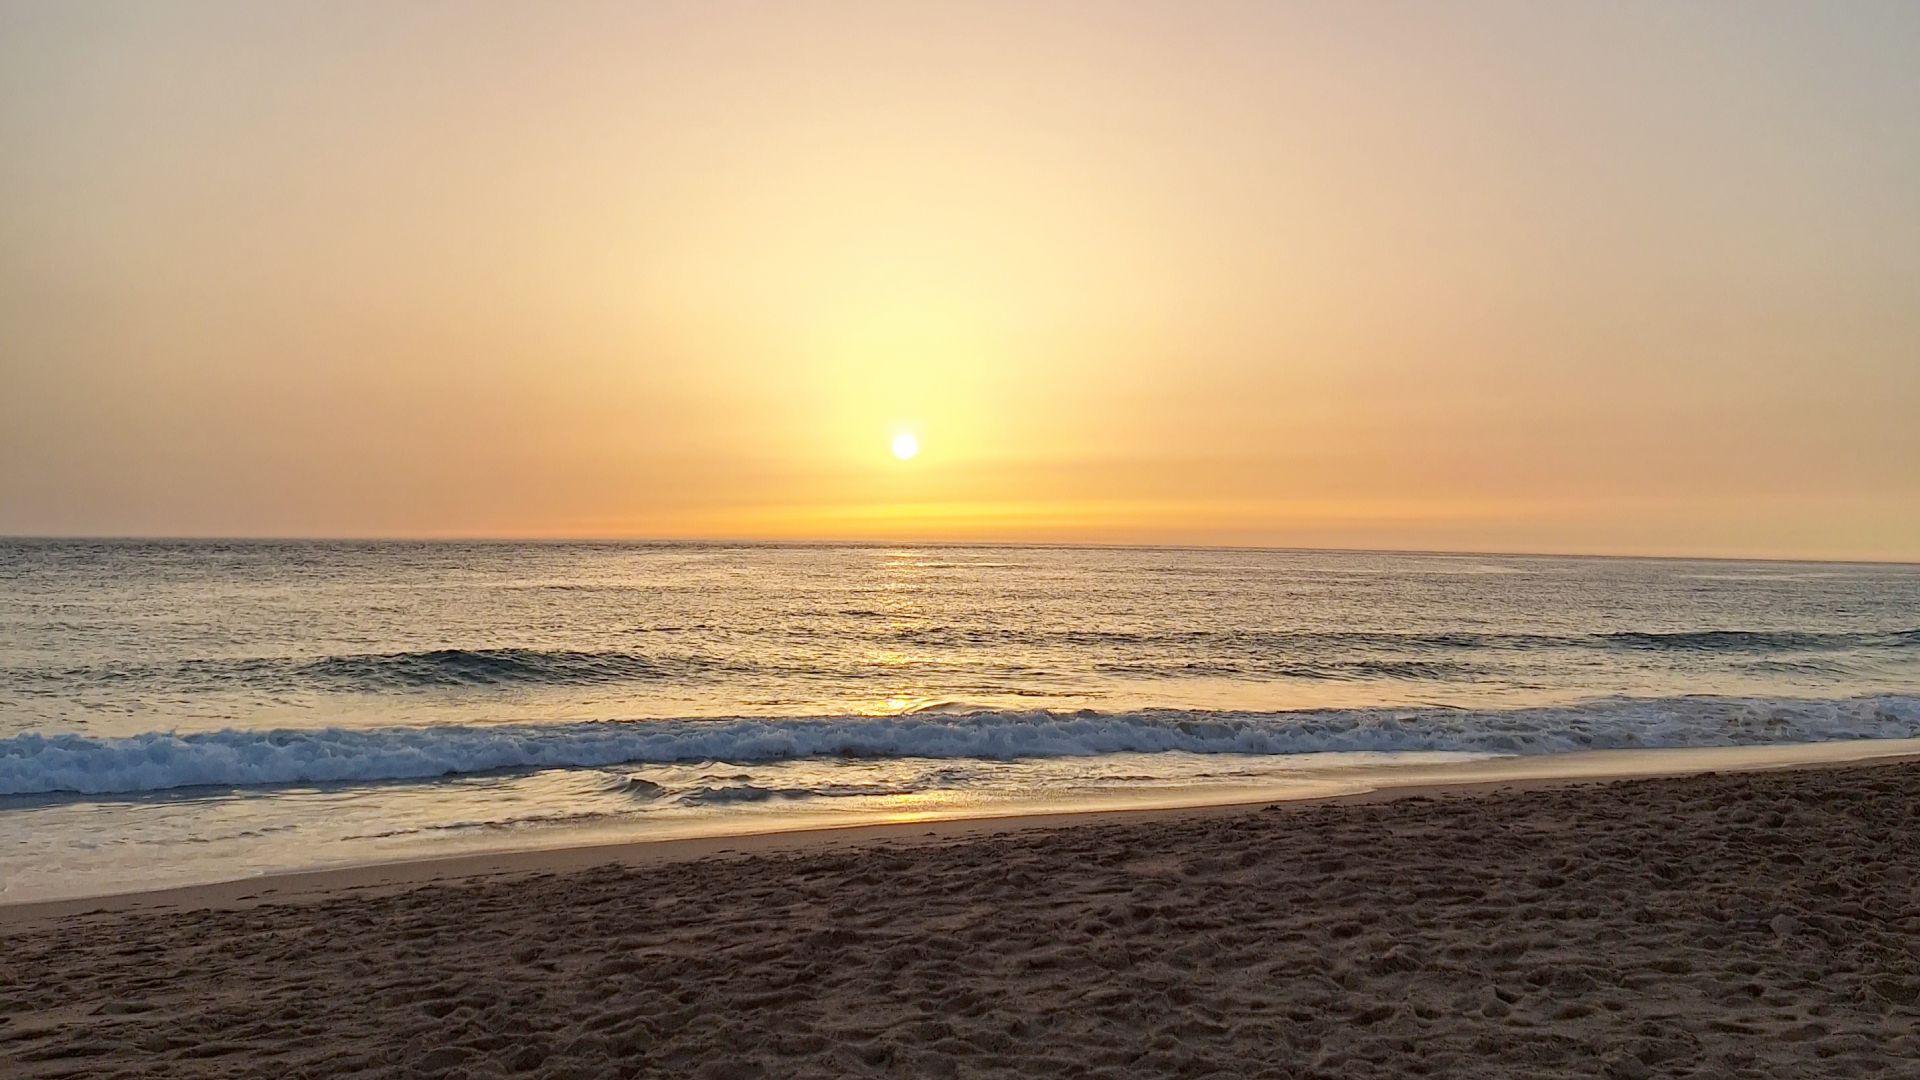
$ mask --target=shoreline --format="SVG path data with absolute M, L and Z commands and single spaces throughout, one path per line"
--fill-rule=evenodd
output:
M 895 844 L 936 844 L 1012 833 L 1136 822 L 1215 818 L 1266 809 L 1285 810 L 1427 798 L 1454 798 L 1543 789 L 1603 785 L 1624 780 L 1685 777 L 1760 771 L 1827 770 L 1920 760 L 1920 738 L 1751 746 L 1591 752 L 1498 758 L 1455 765 L 1410 767 L 1360 774 L 1365 789 L 1334 794 L 1276 794 L 1190 804 L 1100 805 L 1066 809 L 1029 808 L 1003 813 L 777 828 L 526 847 L 295 870 L 200 883 L 60 898 L 0 901 L 0 931 L 76 917 L 162 910 L 229 909 L 269 904 L 316 903 L 346 895 L 376 895 L 426 886 L 512 880 L 613 866 L 626 867 Z

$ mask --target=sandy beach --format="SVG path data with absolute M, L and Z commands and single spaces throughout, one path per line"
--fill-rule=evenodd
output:
M 1663 4 L 1013 3 L 0 2 L 0 1076 L 0 1080 L 490 1080 L 1920 1078 L 1920 200 L 1920 2 Z
M 424 884 L 375 870 L 218 887 L 165 896 L 6 911 L 0 959 L 0 1076 L 1115 1076 L 1897 1076 L 1920 1059 L 1920 764 L 1908 762 L 1536 787 L 1476 789 L 1311 805 L 821 834 L 638 847 L 624 863 L 579 867 L 555 851 L 445 868 L 448 879 Z

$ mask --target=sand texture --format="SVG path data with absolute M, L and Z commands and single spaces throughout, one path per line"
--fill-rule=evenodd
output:
M 123 911 L 14 927 L 0 943 L 0 1077 L 412 1076 L 522 1077 L 1135 1076 L 1785 1077 L 1920 1076 L 1920 765 L 1904 764 L 1710 776 L 1135 820 L 913 844 L 885 843 L 335 895 L 309 903 L 189 912 Z

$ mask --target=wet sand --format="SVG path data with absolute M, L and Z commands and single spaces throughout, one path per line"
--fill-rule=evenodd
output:
M 438 882 L 382 868 L 0 913 L 0 1076 L 493 1076 L 1912 1076 L 1920 1043 L 1920 763 L 1899 763 L 1506 789 L 1467 789 L 1330 803 L 642 845 L 613 865 L 584 865 L 594 853 L 548 852 L 440 867 Z

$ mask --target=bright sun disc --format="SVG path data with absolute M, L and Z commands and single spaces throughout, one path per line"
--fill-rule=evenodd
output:
M 903 433 L 898 435 L 893 439 L 891 448 L 895 457 L 903 461 L 908 460 L 916 456 L 919 450 L 919 445 L 916 437 L 910 433 Z

